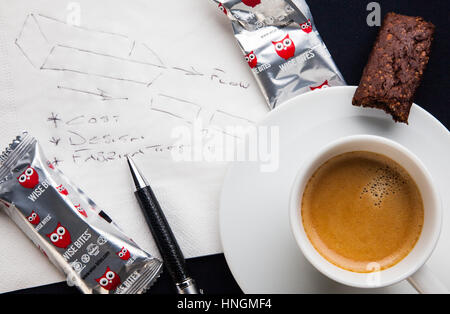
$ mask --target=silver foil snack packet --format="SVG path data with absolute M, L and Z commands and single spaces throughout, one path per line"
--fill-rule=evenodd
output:
M 16 138 L 0 156 L 0 206 L 56 267 L 66 274 L 68 283 L 76 286 L 84 293 L 115 294 L 142 293 L 158 278 L 162 268 L 162 262 L 142 250 L 133 240 L 126 236 L 104 212 L 82 191 L 71 182 L 45 158 L 36 139 L 25 133 Z
M 218 5 L 219 9 L 231 20 L 234 35 L 271 109 L 295 96 L 312 90 L 335 86 L 346 85 L 345 81 L 333 60 L 315 26 L 314 21 L 308 6 L 304 0 L 214 0 Z

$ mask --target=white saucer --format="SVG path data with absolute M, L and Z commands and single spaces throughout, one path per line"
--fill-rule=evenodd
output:
M 440 240 L 436 249 L 427 263 L 448 288 L 450 288 L 450 273 L 447 268 L 450 261 L 450 217 L 448 210 L 450 203 L 450 133 L 439 121 L 417 105 L 412 106 L 408 125 L 393 122 L 390 116 L 380 110 L 355 107 L 350 104 L 356 87 L 335 87 L 304 94 L 271 111 L 259 125 L 277 125 L 280 129 L 280 157 L 279 169 L 273 173 L 261 172 L 259 162 L 236 162 L 230 166 L 223 187 L 220 208 L 220 218 L 221 238 L 226 260 L 237 282 L 245 293 L 358 293 L 362 292 L 401 293 L 415 293 L 414 289 L 406 282 L 379 289 L 357 289 L 341 285 L 325 277 L 313 268 L 301 254 L 290 231 L 288 215 L 288 204 L 290 188 L 295 176 L 307 153 L 317 149 L 340 137 L 356 134 L 370 134 L 382 136 L 398 142 L 413 152 L 424 162 L 440 191 L 444 209 L 444 221 Z

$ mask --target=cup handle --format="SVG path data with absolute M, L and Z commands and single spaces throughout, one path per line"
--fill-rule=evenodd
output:
M 447 294 L 450 292 L 447 288 L 434 274 L 427 265 L 423 265 L 422 267 L 407 279 L 410 284 L 421 294 Z

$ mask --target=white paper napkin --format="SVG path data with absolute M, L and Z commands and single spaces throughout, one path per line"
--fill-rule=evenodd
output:
M 200 0 L 182 1 L 140 1 L 126 2 L 114 0 L 80 1 L 41 0 L 35 1 L 18 0 L 13 2 L 0 1 L 0 143 L 3 147 L 24 128 L 38 138 L 48 158 L 84 190 L 143 248 L 157 255 L 157 250 L 133 194 L 133 187 L 124 154 L 131 154 L 150 181 L 186 257 L 191 257 L 221 252 L 218 225 L 218 200 L 227 163 L 223 161 L 209 162 L 205 160 L 174 162 L 173 151 L 180 148 L 180 131 L 200 131 L 202 140 L 207 140 L 207 135 L 220 134 L 229 139 L 240 139 L 224 129 L 230 125 L 250 125 L 267 113 L 266 105 L 247 67 L 230 31 L 228 22 L 212 2 Z M 57 282 L 65 279 L 4 214 L 0 212 L 0 292 Z

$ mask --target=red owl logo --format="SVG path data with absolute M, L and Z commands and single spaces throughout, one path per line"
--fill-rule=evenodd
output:
M 227 15 L 227 11 L 225 7 L 224 7 L 222 3 L 219 3 L 218 8 L 219 6 L 219 8 L 223 13 Z
M 119 258 L 126 261 L 127 260 L 130 258 L 130 253 L 125 247 L 121 247 L 123 248 L 118 252 L 116 254 Z
M 54 230 L 54 231 L 47 235 L 55 246 L 61 248 L 67 248 L 71 242 L 71 238 L 70 234 L 67 229 L 58 222 L 57 226 Z
M 79 205 L 75 205 L 75 209 L 82 215 L 87 218 L 87 214 L 85 210 L 81 207 L 81 204 L 77 204 Z
M 18 181 L 22 186 L 26 188 L 33 189 L 39 182 L 39 176 L 35 169 L 30 166 L 25 170 L 22 173 L 18 178 L 17 176 Z
M 39 224 L 40 220 L 40 218 L 37 213 L 36 214 L 33 210 L 30 215 L 27 218 L 30 223 L 34 225 L 35 225 Z
M 56 188 L 59 192 L 60 193 L 67 196 L 68 194 L 68 192 L 66 188 L 61 184 L 62 185 L 57 186 Z
M 251 67 L 249 68 L 254 68 L 257 64 L 257 58 L 253 51 L 252 50 L 249 54 L 245 55 L 245 59 L 248 64 Z
M 286 60 L 287 60 L 295 55 L 295 46 L 292 40 L 290 38 L 288 33 L 282 40 L 278 41 L 272 41 L 273 44 L 278 55 L 282 58 Z
M 299 24 L 302 30 L 306 33 L 310 33 L 312 30 L 312 24 L 309 18 L 308 21 L 304 23 L 301 23 Z
M 49 161 L 47 161 L 47 165 L 50 169 L 54 170 L 55 169 L 53 164 Z
M 317 86 L 310 86 L 310 90 L 312 91 L 318 89 L 322 89 L 327 88 L 329 87 L 328 80 L 325 80 L 321 85 Z
M 113 271 L 108 266 L 104 274 L 98 278 L 94 279 L 100 284 L 100 286 L 107 290 L 112 290 L 116 288 L 121 282 L 119 275 Z
M 252 7 L 252 8 L 260 4 L 261 2 L 261 0 L 242 0 L 243 3 L 248 6 Z

